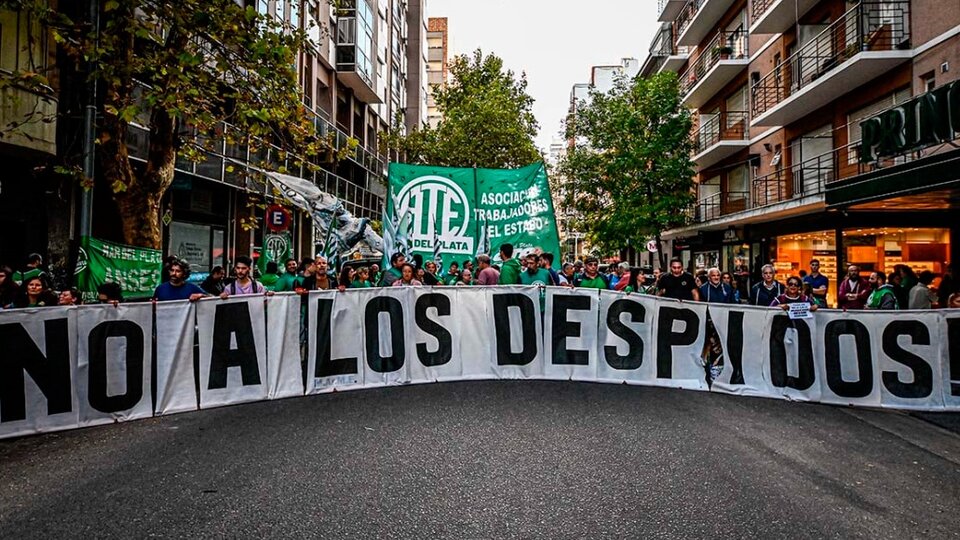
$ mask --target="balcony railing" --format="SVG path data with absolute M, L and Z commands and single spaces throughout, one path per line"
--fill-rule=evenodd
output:
M 741 191 L 727 191 L 713 194 L 697 201 L 694 211 L 694 220 L 697 222 L 703 222 L 719 218 L 724 215 L 735 213 L 746 209 L 749 193 Z
M 683 34 L 692 21 L 695 16 L 699 11 L 702 5 L 709 0 L 689 0 L 687 4 L 682 9 L 676 20 L 677 26 L 677 35 L 679 36 Z
M 722 141 L 740 141 L 749 140 L 747 125 L 749 118 L 748 112 L 742 111 L 726 111 L 702 118 L 698 131 L 694 134 L 694 154 L 698 154 Z
M 761 18 L 766 11 L 778 0 L 753 0 L 752 11 L 752 18 L 751 20 L 755 21 Z
M 720 31 L 705 47 L 698 50 L 697 55 L 689 61 L 689 67 L 680 77 L 680 87 L 681 95 L 685 95 L 710 72 L 710 70 L 722 60 L 743 59 L 748 57 L 748 35 L 745 31 L 727 32 Z
M 672 31 L 672 25 L 665 23 L 657 33 L 650 47 L 650 54 L 653 56 L 669 56 L 674 54 L 675 49 L 673 32 Z
M 856 55 L 865 51 L 888 51 L 909 48 L 909 1 L 894 1 L 890 2 L 863 2 L 851 9 L 776 67 L 753 86 L 752 96 L 754 117 L 761 115 Z

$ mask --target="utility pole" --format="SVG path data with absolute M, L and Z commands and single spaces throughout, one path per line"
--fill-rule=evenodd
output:
M 95 173 L 95 136 L 96 114 L 96 96 L 97 84 L 94 78 L 90 77 L 84 110 L 83 129 L 83 174 L 87 179 L 92 181 Z M 90 236 L 92 227 L 92 211 L 93 195 L 92 188 L 83 188 L 81 192 L 80 209 L 80 220 L 79 229 L 81 237 Z M 95 46 L 97 45 L 99 32 L 99 0 L 88 0 L 88 18 L 95 36 Z M 87 76 L 93 72 L 92 62 L 87 62 Z

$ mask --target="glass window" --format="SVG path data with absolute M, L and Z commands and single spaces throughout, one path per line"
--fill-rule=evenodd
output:
M 827 295 L 828 306 L 836 306 L 836 285 L 838 278 L 838 271 L 835 235 L 835 230 L 825 230 L 777 237 L 771 246 L 774 256 L 771 262 L 774 266 L 776 271 L 776 279 L 781 283 L 785 283 L 787 278 L 794 276 L 800 277 L 802 271 L 804 276 L 811 271 L 810 261 L 814 259 L 819 260 L 819 272 L 829 279 Z

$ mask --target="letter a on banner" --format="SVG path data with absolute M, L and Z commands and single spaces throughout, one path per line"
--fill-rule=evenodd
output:
M 76 379 L 76 308 L 38 308 L 0 311 L 0 438 L 77 427 L 79 418 L 74 383 Z
M 151 374 L 151 353 L 153 304 L 147 303 L 134 303 L 125 305 L 80 306 L 77 310 L 78 348 L 78 376 L 77 383 L 81 425 L 93 425 L 149 417 L 153 414 L 150 386 Z
M 238 296 L 226 300 L 218 299 L 201 300 L 197 304 L 197 311 L 200 351 L 200 409 L 244 402 L 266 400 L 268 395 L 266 339 L 264 296 Z

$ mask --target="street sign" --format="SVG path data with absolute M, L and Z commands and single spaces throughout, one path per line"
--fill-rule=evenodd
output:
M 266 211 L 266 225 L 269 230 L 276 233 L 287 231 L 290 227 L 292 217 L 289 211 L 280 205 L 270 205 Z

